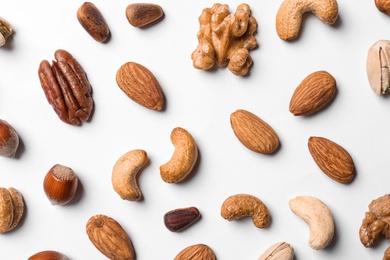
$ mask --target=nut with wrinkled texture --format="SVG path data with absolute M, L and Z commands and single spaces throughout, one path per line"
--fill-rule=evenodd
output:
M 310 231 L 310 235 L 308 244 L 312 248 L 317 250 L 326 248 L 331 242 L 333 238 L 335 231 L 333 216 L 331 212 L 327 206 L 320 200 L 314 197 L 308 196 L 297 196 L 289 201 L 289 206 L 292 212 L 298 216 L 308 224 Z
M 115 191 L 119 194 L 122 199 L 132 201 L 140 201 L 143 197 L 142 193 L 138 185 L 137 180 L 139 174 L 142 167 L 144 167 L 148 160 L 147 154 L 144 150 L 137 149 L 128 152 L 121 156 L 116 162 L 113 168 L 112 173 L 112 184 Z
M 57 50 L 54 55 L 56 60 L 52 62 L 52 66 L 47 60 L 43 60 L 40 64 L 38 71 L 40 82 L 48 101 L 52 106 L 56 113 L 63 122 L 74 125 L 79 125 L 89 119 L 93 109 L 92 88 L 82 67 L 70 53 L 64 50 Z
M 378 10 L 388 15 L 390 15 L 390 0 L 375 0 L 375 4 Z
M 205 8 L 199 18 L 200 29 L 197 36 L 198 40 L 198 45 L 191 55 L 193 62 L 193 66 L 198 69 L 205 70 L 212 68 L 216 63 L 218 67 L 224 67 L 228 66 L 229 70 L 234 74 L 238 76 L 246 75 L 252 63 L 252 59 L 248 52 L 258 46 L 257 41 L 254 35 L 257 29 L 257 21 L 252 15 L 249 5 L 244 3 L 238 6 L 235 14 L 229 14 L 229 6 L 225 4 L 220 4 L 216 3 L 210 8 Z
M 5 44 L 7 39 L 12 35 L 13 31 L 13 29 L 11 25 L 8 21 L 1 17 L 0 18 L 0 47 L 4 45 Z
M 366 70 L 369 83 L 373 91 L 378 95 L 387 94 L 390 89 L 390 41 L 386 40 L 379 40 L 372 45 L 369 49 L 367 55 L 366 66 Z
M 320 110 L 330 103 L 334 96 L 336 92 L 336 81 L 333 76 L 329 73 L 325 71 L 316 71 L 307 76 L 298 86 L 295 90 L 290 100 L 289 109 L 292 114 L 296 116 L 303 116 L 310 115 Z
M 86 2 L 81 5 L 77 12 L 77 16 L 78 20 L 82 26 L 88 33 L 92 38 L 99 42 L 106 42 L 110 34 L 110 30 L 102 14 L 98 8 L 94 4 L 90 2 Z
M 308 141 L 308 145 L 309 151 L 317 165 L 327 176 L 336 181 L 343 184 L 350 183 L 353 179 L 355 175 L 355 166 L 352 158 L 350 154 L 343 147 L 336 143 L 332 141 L 322 137 L 315 137 L 311 136 Z
M 359 230 L 359 235 L 361 243 L 366 247 L 371 247 L 377 238 L 382 234 L 387 238 L 385 239 L 390 239 L 390 194 L 386 194 L 370 202 L 368 207 L 369 211 L 365 213 L 365 216 L 362 222 L 361 226 Z
M 7 189 L 0 186 L 0 234 L 8 232 L 16 228 L 19 224 L 24 214 L 25 208 L 23 197 L 21 193 L 16 189 L 11 187 Z
M 279 37 L 283 40 L 292 40 L 298 36 L 302 21 L 302 17 L 304 13 L 309 12 L 314 14 L 325 24 L 330 25 L 334 23 L 337 19 L 338 15 L 338 4 L 336 0 L 315 0 L 317 1 L 309 0 L 284 0 L 279 9 L 276 16 L 276 30 Z
M 233 112 L 230 116 L 230 120 L 231 126 L 235 135 L 242 144 L 249 149 L 255 152 L 263 154 L 270 154 L 274 153 L 279 146 L 279 137 L 271 126 L 254 114 L 250 112 L 245 110 L 240 109 Z
M 134 62 L 127 62 L 120 67 L 117 72 L 116 77 L 116 81 L 121 90 L 132 100 L 142 106 L 152 110 L 162 110 L 164 106 L 164 96 L 161 88 L 157 80 L 151 71 L 142 65 Z
M 385 251 L 384 253 L 383 260 L 390 260 L 390 247 L 388 247 Z
M 156 4 L 144 3 L 135 3 L 127 6 L 126 11 L 126 17 L 130 24 L 135 27 L 142 27 L 155 21 L 156 21 L 162 17 L 164 13 L 162 7 Z
M 208 246 L 204 244 L 196 244 L 191 246 L 187 247 L 181 251 L 179 253 L 174 259 L 175 260 L 216 260 L 216 257 L 212 249 Z
M 194 167 L 197 161 L 198 155 L 198 149 L 195 141 L 191 134 L 185 129 L 180 127 L 177 127 L 172 130 L 170 137 L 172 143 L 175 147 L 174 153 L 169 161 L 164 164 L 160 166 L 160 175 L 163 181 L 170 183 L 177 183 L 182 181 L 190 174 Z
M 285 242 L 280 242 L 273 245 L 266 250 L 258 259 L 259 260 L 293 260 L 294 258 L 294 248 L 289 244 Z
M 129 236 L 120 224 L 115 220 L 105 215 L 100 214 L 91 217 L 87 222 L 86 227 L 86 232 L 90 240 L 95 247 L 104 255 L 110 259 L 121 260 L 135 260 L 135 255 L 132 243 Z
M 265 204 L 261 200 L 256 197 L 252 195 L 246 194 L 237 194 L 229 197 L 224 201 L 221 207 L 221 216 L 225 219 L 229 221 L 239 219 L 243 217 L 250 216 L 252 219 L 254 225 L 258 228 L 264 228 L 268 226 L 271 219 L 269 211 Z

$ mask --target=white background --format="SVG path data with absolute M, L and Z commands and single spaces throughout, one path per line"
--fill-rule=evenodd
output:
M 379 39 L 390 39 L 390 18 L 377 10 L 373 0 L 339 0 L 339 18 L 334 26 L 323 25 L 314 15 L 306 15 L 298 40 L 291 42 L 282 41 L 275 32 L 275 15 L 282 1 L 247 1 L 258 24 L 257 38 L 260 46 L 251 52 L 254 63 L 249 76 L 237 77 L 225 68 L 209 72 L 193 69 L 191 55 L 197 45 L 198 17 L 204 8 L 213 6 L 214 1 L 154 1 L 164 9 L 165 15 L 160 21 L 143 29 L 131 27 L 125 16 L 125 8 L 132 1 L 93 1 L 104 15 L 113 35 L 107 44 L 97 43 L 86 33 L 77 20 L 76 13 L 83 1 L 3 1 L 0 14 L 14 26 L 15 34 L 8 44 L 0 49 L 0 118 L 9 122 L 20 135 L 21 143 L 17 158 L 0 158 L 0 186 L 17 188 L 24 196 L 27 209 L 22 225 L 12 232 L 0 235 L 0 259 L 26 259 L 34 253 L 48 249 L 60 251 L 73 259 L 106 259 L 89 241 L 85 231 L 85 223 L 93 215 L 103 213 L 117 220 L 131 237 L 138 259 L 172 259 L 185 247 L 198 243 L 208 244 L 219 259 L 256 259 L 270 246 L 279 241 L 289 242 L 296 251 L 295 259 L 380 259 L 390 243 L 382 237 L 373 248 L 367 249 L 360 242 L 358 232 L 369 202 L 389 192 L 390 171 L 389 158 L 390 100 L 386 97 L 377 97 L 368 84 L 365 69 L 366 54 L 369 47 Z M 92 85 L 95 108 L 90 121 L 79 127 L 64 124 L 57 116 L 45 98 L 36 73 L 41 60 L 52 60 L 56 49 L 64 49 L 70 52 L 84 68 Z M 130 60 L 147 66 L 157 78 L 166 96 L 167 106 L 165 111 L 159 112 L 146 109 L 128 99 L 115 82 L 116 69 Z M 287 110 L 293 91 L 306 76 L 317 70 L 326 70 L 337 79 L 337 94 L 331 105 L 317 114 L 307 117 L 295 117 Z M 288 201 L 298 195 L 310 195 L 318 198 L 328 205 L 334 216 L 337 233 L 328 249 L 316 251 L 308 247 L 309 230 L 307 225 L 289 210 Z M 321 172 L 309 154 L 306 142 L 310 136 L 323 136 L 343 146 L 353 157 L 358 175 L 350 185 L 338 184 Z M 228 116 L 237 109 L 248 109 L 270 124 L 280 137 L 281 147 L 274 155 L 257 154 L 244 147 L 235 137 Z M 199 148 L 200 156 L 197 168 L 188 180 L 179 184 L 166 184 L 159 176 L 159 166 L 170 159 L 174 148 L 169 139 L 172 129 L 178 126 L 186 129 L 194 136 Z M 122 201 L 111 186 L 111 171 L 115 162 L 123 153 L 135 149 L 145 149 L 151 162 L 139 175 L 139 184 L 144 195 L 144 202 Z M 230 222 L 220 217 L 220 208 L 225 198 L 237 193 L 247 193 L 259 197 L 271 211 L 272 223 L 267 229 L 257 229 L 248 218 Z M 74 201 L 67 206 L 52 206 L 44 194 L 42 186 L 44 175 L 56 162 L 70 167 L 77 173 L 82 184 Z M 197 223 L 180 233 L 171 233 L 163 225 L 163 216 L 168 210 L 195 205 L 203 215 Z M 232 13 L 242 1 L 226 1 Z

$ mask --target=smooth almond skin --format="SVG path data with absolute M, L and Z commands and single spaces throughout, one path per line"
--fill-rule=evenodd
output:
M 335 230 L 333 215 L 327 206 L 320 200 L 314 197 L 310 196 L 297 196 L 289 201 L 289 206 L 292 212 L 298 216 L 308 224 L 310 231 L 309 241 L 308 243 L 311 248 L 318 250 L 326 248 L 331 242 L 334 236 Z
M 321 137 L 310 137 L 308 141 L 308 147 L 311 155 L 318 166 L 324 173 L 332 179 L 340 183 L 345 184 L 350 183 L 353 179 L 355 175 L 355 168 L 352 157 L 350 155 L 345 149 L 336 143 L 325 138 Z
M 184 249 L 173 259 L 176 260 L 216 260 L 216 257 L 212 249 L 208 246 L 204 244 L 195 244 Z
M 257 116 L 250 112 L 245 110 L 237 110 L 230 115 L 231 126 L 236 136 L 243 145 L 249 149 L 255 152 L 263 154 L 270 154 L 274 152 L 279 146 L 279 138 L 278 136 L 271 126 Z
M 145 3 L 134 3 L 136 4 L 131 4 L 127 6 L 126 11 L 126 17 L 131 25 L 135 27 L 142 27 L 155 21 L 162 17 L 164 13 L 163 10 L 160 5 Z
M 120 67 L 117 72 L 116 76 L 116 80 L 118 85 L 123 92 L 131 99 L 142 106 L 143 106 L 152 110 L 162 110 L 164 105 L 164 96 L 161 88 L 157 80 L 150 70 L 140 64 L 133 62 L 127 62 Z
M 100 214 L 91 217 L 88 221 L 86 225 L 86 231 L 89 238 L 93 245 L 104 255 L 110 259 L 121 260 L 135 260 L 135 255 L 132 243 L 129 237 L 125 231 L 119 223 L 113 219 L 104 215 Z
M 82 26 L 90 35 L 94 39 L 99 42 L 106 42 L 110 34 L 110 30 L 102 14 L 98 8 L 94 4 L 86 1 L 83 5 L 81 5 L 77 12 L 77 16 L 78 20 Z
M 28 260 L 71 260 L 67 256 L 59 252 L 51 250 L 46 250 L 37 253 L 29 257 Z
M 331 102 L 335 95 L 336 91 L 336 81 L 332 75 L 325 71 L 317 71 L 307 76 L 298 86 L 295 90 L 291 98 L 289 108 L 290 112 L 296 116 L 304 116 L 312 114 L 318 111 L 324 107 Z

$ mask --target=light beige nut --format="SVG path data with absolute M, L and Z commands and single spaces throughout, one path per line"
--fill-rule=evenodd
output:
M 378 10 L 388 15 L 390 15 L 390 0 L 375 0 L 375 4 Z
M 164 96 L 161 88 L 157 80 L 151 71 L 142 65 L 134 62 L 127 62 L 120 67 L 117 72 L 116 77 L 116 81 L 121 90 L 132 100 L 142 106 L 152 110 L 162 110 L 164 106 Z
M 179 253 L 174 259 L 175 260 L 213 260 L 217 259 L 212 249 L 208 246 L 204 244 L 197 244 L 187 247 L 180 252 Z
M 99 214 L 91 217 L 88 221 L 86 225 L 86 232 L 90 240 L 95 247 L 104 255 L 110 259 L 121 260 L 135 260 L 135 254 L 132 243 L 129 236 L 120 224 L 115 220 L 105 215 Z
M 6 20 L 4 18 L 0 17 L 0 47 L 4 45 L 5 44 L 7 39 L 11 36 L 13 32 L 13 28 L 10 23 Z
M 110 34 L 109 28 L 102 14 L 98 8 L 94 4 L 90 2 L 86 2 L 81 5 L 77 12 L 77 16 L 78 20 L 82 26 L 92 38 L 99 42 L 106 42 Z
M 379 40 L 372 45 L 369 49 L 367 55 L 366 66 L 366 70 L 369 84 L 375 93 L 380 96 L 387 93 L 390 89 L 390 41 L 386 40 Z
M 121 156 L 116 162 L 113 168 L 112 173 L 112 184 L 114 189 L 119 195 L 122 199 L 132 201 L 137 201 L 141 200 L 143 196 L 141 191 L 138 185 L 137 180 L 139 174 L 142 167 L 144 167 L 148 160 L 147 154 L 144 150 L 137 149 L 128 152 Z
M 289 244 L 285 242 L 280 242 L 273 245 L 266 250 L 258 259 L 259 260 L 293 260 L 294 258 L 294 248 Z
M 333 216 L 331 212 L 327 206 L 320 200 L 314 197 L 308 196 L 297 196 L 289 201 L 289 206 L 292 212 L 298 216 L 307 223 L 310 229 L 310 235 L 308 244 L 312 248 L 317 250 L 326 248 L 331 242 L 333 238 L 335 231 Z
M 170 160 L 166 163 L 160 166 L 160 173 L 162 180 L 168 183 L 177 183 L 184 180 L 192 171 L 197 161 L 198 155 L 198 149 L 194 139 L 190 133 L 186 130 L 180 127 L 177 127 L 172 130 L 170 137 L 172 143 L 175 147 L 174 152 Z
M 229 197 L 224 201 L 221 207 L 221 216 L 225 219 L 229 221 L 235 220 L 244 217 L 248 216 L 252 217 L 253 224 L 258 228 L 264 228 L 268 226 L 270 222 L 271 218 L 269 211 L 265 204 L 261 200 L 256 197 L 252 195 L 246 194 L 237 194 Z
M 345 184 L 350 183 L 353 179 L 355 175 L 355 166 L 352 158 L 350 154 L 343 147 L 336 143 L 332 141 L 322 137 L 317 137 L 311 136 L 308 141 L 308 145 L 309 151 L 317 165 L 327 176 L 336 181 L 340 183 Z
M 371 247 L 377 238 L 382 234 L 387 238 L 385 239 L 390 239 L 390 210 L 389 212 L 390 204 L 390 194 L 386 194 L 372 201 L 371 202 L 368 207 L 369 211 L 365 213 L 365 216 L 362 222 L 361 226 L 359 230 L 359 236 L 362 244 L 366 247 Z
M 199 18 L 200 29 L 197 35 L 198 41 L 198 45 L 191 56 L 194 68 L 205 70 L 212 68 L 216 63 L 218 67 L 224 67 L 228 66 L 229 70 L 234 74 L 238 76 L 246 75 L 252 63 L 252 59 L 248 52 L 258 46 L 257 41 L 254 35 L 257 29 L 257 20 L 252 16 L 250 6 L 244 3 L 238 6 L 235 14 L 229 14 L 229 5 L 216 3 L 210 8 L 205 8 Z
M 127 6 L 126 11 L 126 17 L 130 24 L 135 27 L 142 27 L 156 21 L 162 17 L 164 13 L 162 7 L 156 4 L 144 3 L 135 3 Z
M 304 13 L 309 12 L 314 14 L 325 24 L 330 25 L 334 23 L 337 19 L 338 15 L 338 4 L 336 0 L 315 0 L 317 1 L 309 0 L 284 0 L 279 9 L 276 16 L 276 30 L 279 37 L 283 40 L 292 40 L 298 36 L 302 21 L 302 17 Z
M 331 74 L 326 71 L 317 71 L 312 73 L 302 80 L 302 81 L 295 90 L 290 100 L 289 110 L 292 114 L 296 116 L 303 116 L 310 115 L 320 110 L 330 103 L 334 97 L 336 92 L 336 80 Z
M 233 112 L 230 117 L 231 126 L 235 134 L 238 139 L 244 146 L 253 151 L 258 153 L 265 154 L 270 154 L 276 151 L 279 146 L 279 138 L 278 136 L 271 126 L 254 114 L 250 112 L 245 110 L 240 109 Z

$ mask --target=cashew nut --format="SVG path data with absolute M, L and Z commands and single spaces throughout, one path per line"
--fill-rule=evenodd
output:
M 338 5 L 336 0 L 315 0 L 317 1 L 309 0 L 284 0 L 279 9 L 276 16 L 276 29 L 277 33 L 282 40 L 291 40 L 298 36 L 302 20 L 303 13 L 307 12 L 311 12 L 317 16 L 324 24 L 330 25 L 334 23 L 337 19 L 338 15 Z
M 334 222 L 332 214 L 328 207 L 324 203 L 318 199 L 310 196 L 299 196 L 289 201 L 289 206 L 292 211 L 298 216 L 304 220 L 308 224 L 310 231 L 309 246 L 315 249 L 322 249 L 328 246 L 332 240 L 334 233 Z
M 230 221 L 238 219 L 247 216 L 251 216 L 254 224 L 257 228 L 263 228 L 267 227 L 270 221 L 270 215 L 268 210 L 265 204 L 261 200 L 254 196 L 246 194 L 237 194 L 227 198 L 223 203 L 221 209 L 221 216 L 225 219 Z
M 171 141 L 175 147 L 175 150 L 170 160 L 166 163 L 160 166 L 160 173 L 161 177 L 165 182 L 170 183 L 177 183 L 185 179 L 189 175 L 193 168 L 197 160 L 198 154 L 198 150 L 195 141 L 191 135 L 188 131 L 179 127 L 173 129 L 170 137 Z
M 141 150 L 134 150 L 126 153 L 119 158 L 115 164 L 112 171 L 112 184 L 115 191 L 119 194 L 122 199 L 132 201 L 138 201 L 142 199 L 142 193 L 139 187 L 137 182 L 137 178 L 141 168 L 146 164 L 148 160 L 146 151 Z

